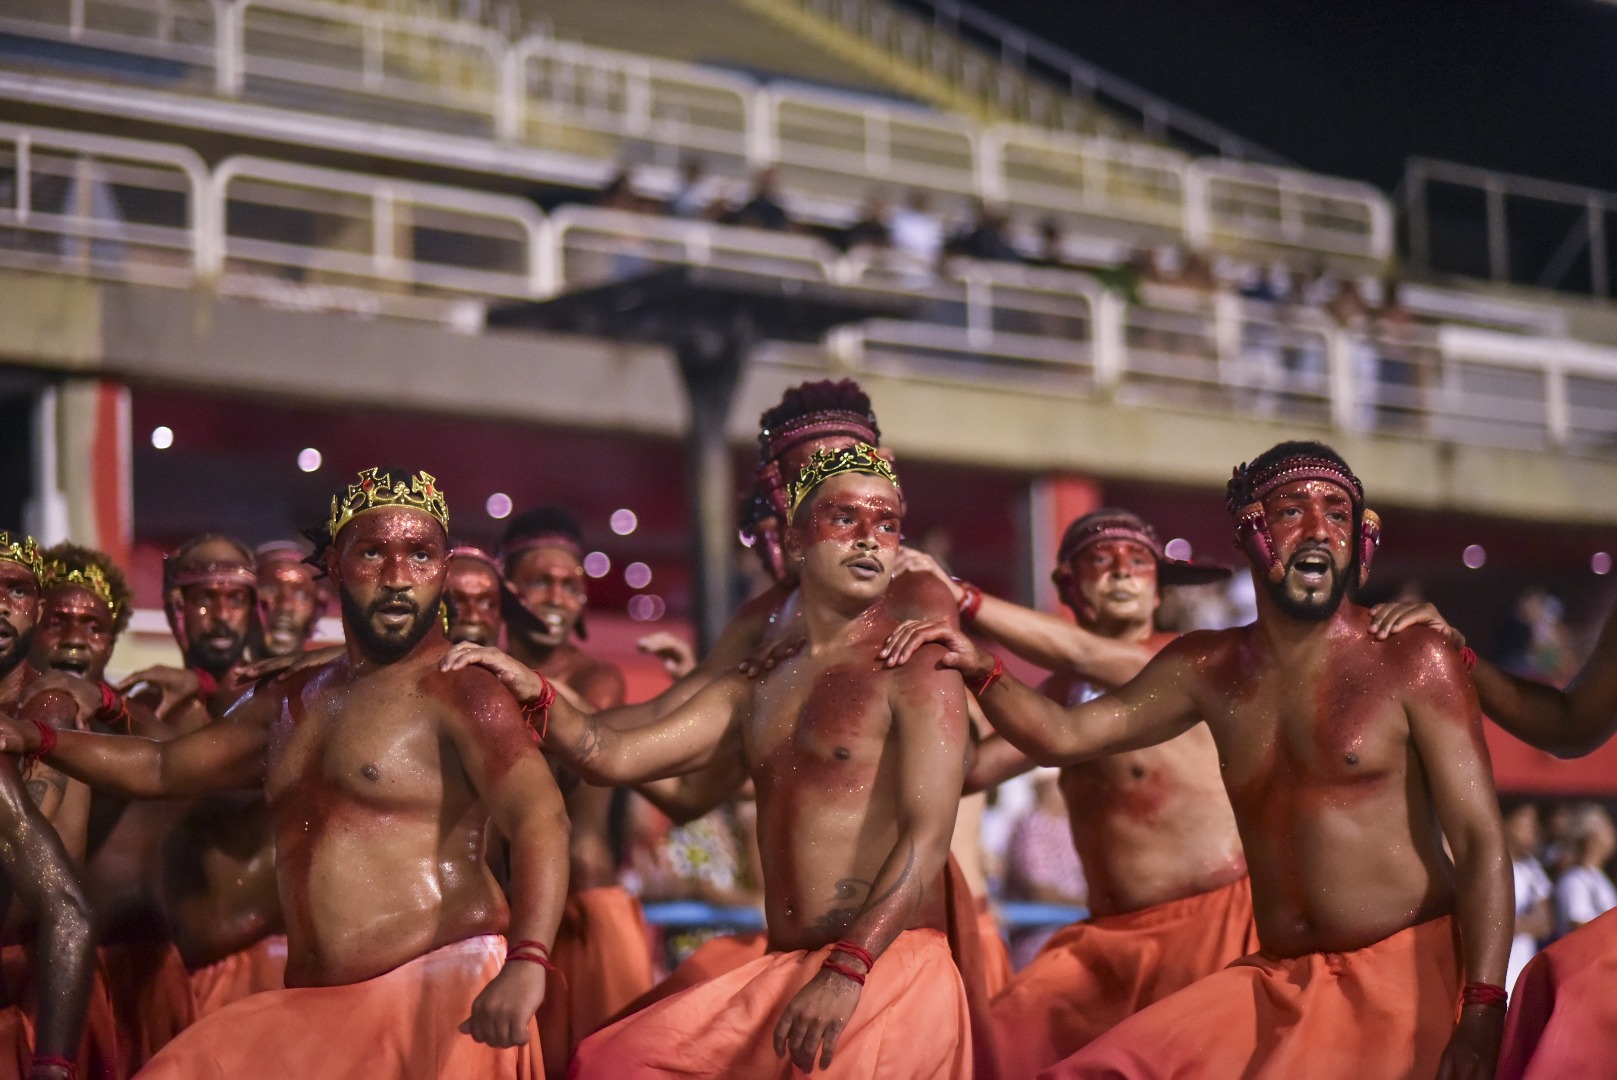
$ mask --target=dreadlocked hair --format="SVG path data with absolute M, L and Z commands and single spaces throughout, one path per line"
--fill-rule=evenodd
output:
M 42 552 L 42 557 L 47 564 L 57 563 L 69 570 L 82 572 L 94 567 L 99 570 L 108 586 L 117 615 L 113 627 L 114 636 L 121 635 L 128 625 L 132 607 L 132 591 L 124 571 L 104 552 L 68 542 L 62 542 Z
M 1330 462 L 1338 466 L 1349 476 L 1354 475 L 1344 458 L 1328 445 L 1313 440 L 1292 440 L 1277 444 L 1237 469 L 1225 488 L 1227 508 L 1233 514 L 1254 501 L 1254 483 L 1265 476 L 1276 463 L 1296 457 L 1309 457 Z
M 814 413 L 837 411 L 855 413 L 866 419 L 879 444 L 880 433 L 869 397 L 855 380 L 844 379 L 839 381 L 827 380 L 802 383 L 787 390 L 779 403 L 762 414 L 760 421 L 760 432 L 775 432 L 790 422 Z M 768 439 L 760 435 L 760 451 L 763 458 L 768 458 Z

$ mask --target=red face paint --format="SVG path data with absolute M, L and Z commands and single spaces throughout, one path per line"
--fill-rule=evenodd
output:
M 445 584 L 445 595 L 450 611 L 449 637 L 451 641 L 469 641 L 477 644 L 497 645 L 502 624 L 500 608 L 500 579 L 490 566 L 477 559 L 461 557 L 451 560 Z
M 555 647 L 565 642 L 574 629 L 587 603 L 587 589 L 584 571 L 577 554 L 560 547 L 538 547 L 522 553 L 515 564 L 507 568 L 507 580 L 525 606 L 545 623 L 548 632 L 523 631 L 535 639 L 534 644 Z
M 98 682 L 102 677 L 115 645 L 114 620 L 107 603 L 92 591 L 77 585 L 61 584 L 47 589 L 40 603 L 40 613 L 30 657 L 36 668 L 70 672 Z
M 849 473 L 832 477 L 810 495 L 811 503 L 801 510 L 793 530 L 802 554 L 802 577 L 806 583 L 812 575 L 822 587 L 871 599 L 881 595 L 891 578 L 896 553 L 901 541 L 901 509 L 897 490 L 887 480 L 871 474 Z
M 1154 554 L 1143 545 L 1131 540 L 1117 538 L 1099 540 L 1082 548 L 1070 558 L 1068 567 L 1076 582 L 1079 602 L 1071 605 L 1085 616 L 1085 621 L 1102 625 L 1111 630 L 1148 623 L 1157 605 L 1158 567 Z
M 382 508 L 362 513 L 345 526 L 337 538 L 336 551 L 328 556 L 333 573 L 341 588 L 345 624 L 365 650 L 395 660 L 431 631 L 431 621 L 436 621 L 448 563 L 447 538 L 441 525 L 426 513 L 406 508 Z
M 319 594 L 313 568 L 300 562 L 282 558 L 260 565 L 258 576 L 258 593 L 266 652 L 272 656 L 292 655 L 300 651 L 312 630 L 319 606 Z

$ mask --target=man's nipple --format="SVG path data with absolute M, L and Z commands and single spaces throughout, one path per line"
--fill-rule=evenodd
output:
M 835 748 L 833 752 L 835 757 L 839 760 L 848 760 L 851 756 L 851 751 L 849 748 L 840 746 Z
M 375 763 L 367 763 L 361 767 L 360 772 L 363 778 L 373 783 L 378 782 L 381 776 L 381 770 Z

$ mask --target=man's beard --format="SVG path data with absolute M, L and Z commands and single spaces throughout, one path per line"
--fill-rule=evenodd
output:
M 221 648 L 210 645 L 204 641 L 192 641 L 186 651 L 186 659 L 188 666 L 204 670 L 216 675 L 228 672 L 242 658 L 247 642 L 247 635 L 243 633 L 234 636 L 230 645 Z
M 397 594 L 381 596 L 365 607 L 361 607 L 345 588 L 339 592 L 345 630 L 366 654 L 384 662 L 393 662 L 407 655 L 427 635 L 439 613 L 441 597 L 435 597 L 425 612 L 408 597 Z M 409 605 L 414 618 L 395 634 L 378 633 L 372 626 L 372 616 L 385 605 L 402 603 Z
M 31 627 L 28 632 L 13 637 L 10 646 L 0 653 L 0 677 L 4 677 L 14 670 L 29 655 L 34 638 L 34 631 Z M 4 624 L 10 626 L 9 622 Z
M 1287 576 L 1278 584 L 1271 582 L 1265 575 L 1262 579 L 1271 598 L 1282 613 L 1300 621 L 1311 622 L 1324 622 L 1336 613 L 1346 593 L 1355 565 L 1351 565 L 1344 571 L 1338 570 L 1333 560 L 1331 567 L 1331 587 L 1328 593 L 1300 599 L 1290 595 L 1287 590 L 1287 580 L 1290 576 L 1290 566 L 1287 567 Z M 1293 562 L 1304 552 L 1300 551 L 1293 556 Z

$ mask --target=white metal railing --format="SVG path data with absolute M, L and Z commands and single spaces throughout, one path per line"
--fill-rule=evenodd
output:
M 196 153 L 185 147 L 82 133 L 0 124 L 0 260 L 9 264 L 187 283 L 205 266 L 217 233 L 207 196 L 208 167 Z
M 1385 320 L 1341 325 L 1317 309 L 1244 300 L 1230 292 L 1146 283 L 1136 303 L 1082 272 L 955 259 L 940 272 L 888 252 L 857 251 L 844 257 L 818 238 L 587 207 L 566 207 L 546 216 L 525 199 L 248 157 L 229 158 L 210 172 L 184 147 L 0 124 L 0 263 L 185 286 L 198 279 L 312 290 L 350 289 L 371 297 L 539 299 L 672 265 L 708 266 L 777 279 L 841 282 L 913 296 L 920 311 L 914 320 L 878 320 L 839 331 L 832 344 L 847 362 L 942 367 L 952 376 L 998 381 L 1035 375 L 1066 391 L 1271 417 L 1344 429 L 1418 435 L 1464 442 L 1617 453 L 1617 350 L 1556 338 L 1450 324 L 1435 329 Z
M 483 297 L 532 298 L 545 294 L 543 278 L 545 219 L 534 205 L 519 198 L 246 157 L 233 157 L 218 165 L 212 179 L 212 195 L 221 227 L 214 273 L 265 272 L 303 283 L 340 284 L 353 283 Z
M 785 279 L 823 281 L 830 279 L 834 250 L 818 239 L 605 209 L 569 206 L 556 210 L 551 217 L 550 250 L 541 280 L 546 293 L 608 282 L 663 267 L 683 265 L 702 266 Z
M 793 186 L 855 206 L 874 185 L 898 185 L 930 190 L 958 203 L 972 196 L 1040 213 L 1105 218 L 1184 236 L 1198 245 L 1247 247 L 1254 244 L 1380 262 L 1392 255 L 1392 217 L 1386 198 L 1369 186 L 1306 173 L 1216 160 L 1196 161 L 1176 151 L 1110 139 L 1057 134 L 1027 125 L 979 125 L 947 113 L 846 94 L 758 83 L 717 69 L 529 36 L 515 43 L 478 24 L 315 0 L 14 0 L 0 11 L 0 29 L 212 65 L 219 94 L 264 94 L 285 108 L 350 112 L 430 129 L 473 121 L 473 133 L 575 152 L 589 157 L 644 158 L 671 165 L 682 156 L 700 155 L 729 173 L 779 164 Z
M 1385 262 L 1393 256 L 1393 222 L 1390 203 L 1371 185 L 1284 169 L 1216 159 L 1201 159 L 1189 165 L 1185 179 L 1190 192 L 1186 232 L 1192 243 L 1206 248 L 1224 241 L 1239 244 L 1256 243 Z

